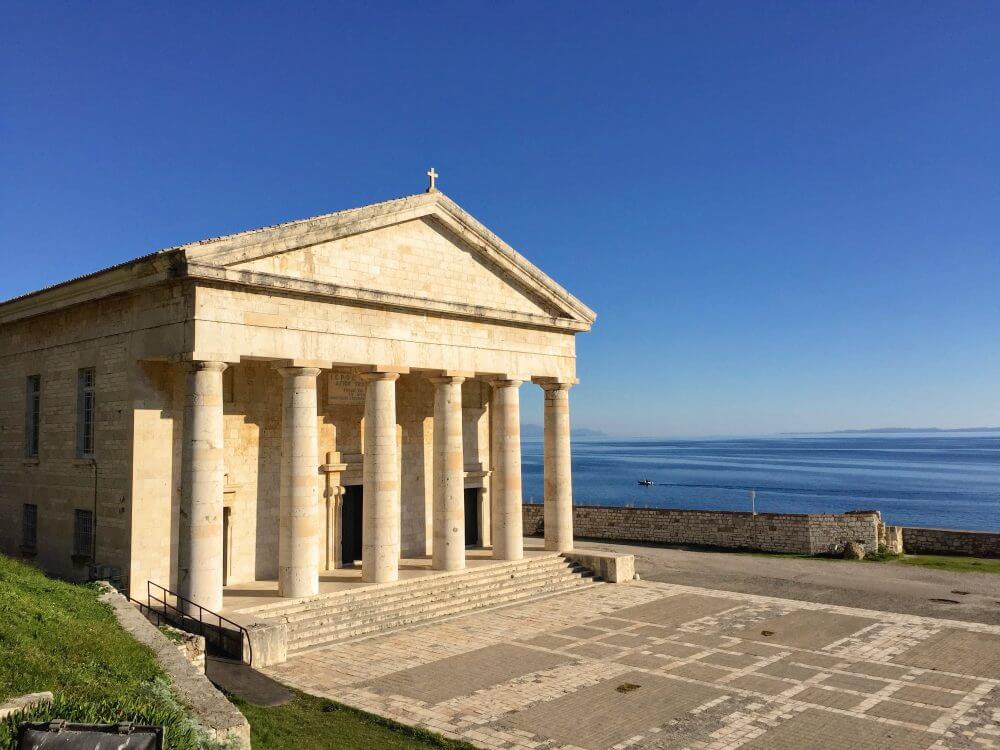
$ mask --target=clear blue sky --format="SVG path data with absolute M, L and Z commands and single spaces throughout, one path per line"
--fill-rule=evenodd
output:
M 442 189 L 600 313 L 593 332 L 578 338 L 580 385 L 572 392 L 574 424 L 623 435 L 751 434 L 850 427 L 1000 424 L 1000 8 L 996 2 L 592 3 L 210 3 L 3 3 L 0 60 L 0 298 L 5 298 L 166 246 L 421 191 L 430 164 L 440 172 Z M 525 420 L 541 421 L 537 388 L 527 387 Z

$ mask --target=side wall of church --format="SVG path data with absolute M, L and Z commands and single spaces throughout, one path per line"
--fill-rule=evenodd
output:
M 129 537 L 133 517 L 132 494 L 132 406 L 137 379 L 135 350 L 147 351 L 146 335 L 153 330 L 162 342 L 183 338 L 183 322 L 190 302 L 179 285 L 157 287 L 128 295 L 119 295 L 0 326 L 0 517 L 0 552 L 33 562 L 52 574 L 78 580 L 88 577 L 90 563 L 116 566 L 127 579 L 129 567 Z M 83 368 L 94 368 L 95 409 L 93 458 L 77 455 L 78 375 Z M 26 433 L 28 377 L 40 376 L 39 456 L 28 457 Z M 95 518 L 96 559 L 74 554 L 74 521 L 77 510 L 90 512 Z M 37 543 L 33 549 L 24 546 L 22 523 L 25 503 L 37 506 Z

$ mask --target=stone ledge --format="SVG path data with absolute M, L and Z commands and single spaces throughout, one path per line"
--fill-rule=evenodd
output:
M 230 737 L 236 737 L 246 749 L 250 747 L 250 727 L 246 719 L 204 675 L 188 662 L 173 643 L 142 615 L 136 607 L 104 581 L 105 592 L 99 599 L 111 606 L 120 625 L 138 641 L 152 649 L 160 665 L 168 675 L 180 702 L 190 710 L 195 720 L 215 739 L 223 741 Z
M 621 583 L 634 580 L 635 576 L 635 563 L 633 554 L 618 553 L 596 550 L 574 550 L 569 552 L 563 553 L 563 557 L 592 571 L 594 575 L 609 583 Z
M 281 621 L 260 621 L 255 618 L 247 627 L 254 668 L 276 665 L 286 661 L 288 648 L 289 630 L 287 624 Z
M 0 705 L 0 720 L 4 719 L 10 715 L 18 712 L 30 709 L 43 704 L 51 704 L 53 701 L 53 694 L 47 690 L 42 692 L 27 694 L 14 698 Z

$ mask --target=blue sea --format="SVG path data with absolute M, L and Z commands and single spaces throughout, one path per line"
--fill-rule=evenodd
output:
M 751 510 L 750 490 L 755 489 L 757 512 L 830 513 L 858 509 L 879 509 L 887 523 L 898 525 L 1000 531 L 1000 433 L 899 433 L 895 434 L 811 435 L 749 439 L 664 440 L 660 439 L 573 439 L 573 483 L 575 504 L 734 510 Z M 522 441 L 524 501 L 542 501 L 542 442 L 536 438 Z M 638 486 L 638 480 L 647 478 L 656 484 L 650 487 Z

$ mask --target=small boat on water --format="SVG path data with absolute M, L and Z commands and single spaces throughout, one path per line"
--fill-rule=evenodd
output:
M 642 479 L 637 482 L 641 486 L 653 486 L 654 482 L 648 479 Z

